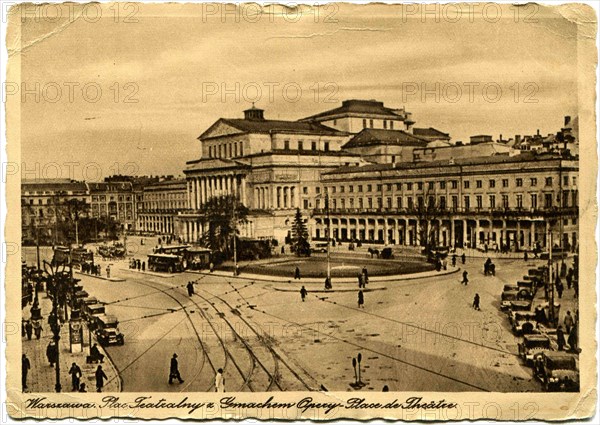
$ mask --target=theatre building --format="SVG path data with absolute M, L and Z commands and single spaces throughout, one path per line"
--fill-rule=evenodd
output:
M 327 194 L 328 204 L 314 210 L 313 239 L 326 239 L 329 219 L 332 238 L 342 241 L 359 240 L 370 243 L 405 245 L 424 245 L 427 241 L 436 245 L 479 248 L 508 246 L 510 250 L 555 245 L 571 248 L 577 245 L 578 215 L 578 161 L 549 154 L 524 153 L 516 156 L 504 155 L 425 162 L 386 163 L 361 166 L 347 166 L 322 174 L 322 190 Z

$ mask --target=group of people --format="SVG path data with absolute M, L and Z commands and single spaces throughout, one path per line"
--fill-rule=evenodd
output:
M 145 261 L 141 261 L 138 259 L 136 259 L 132 258 L 130 262 L 129 267 L 131 269 L 136 269 L 139 271 L 145 271 Z
M 484 264 L 484 275 L 487 276 L 495 276 L 495 265 L 489 257 L 488 257 Z
M 357 275 L 359 288 L 366 288 L 366 286 L 369 282 L 369 277 L 367 268 L 364 265 L 361 272 Z
M 23 320 L 22 332 L 22 336 L 26 336 L 28 340 L 32 339 L 34 333 L 37 340 L 41 339 L 42 327 L 40 321 L 36 321 L 34 325 L 31 320 Z
M 176 379 L 180 384 L 185 382 L 182 378 L 179 370 L 178 361 L 178 357 L 176 353 L 174 353 L 170 361 L 169 376 L 168 382 L 171 386 Z M 216 373 L 214 381 L 214 387 L 216 392 L 225 392 L 225 381 L 223 373 L 224 373 L 223 369 L 219 368 Z
M 452 267 L 455 267 L 457 263 L 457 254 L 455 253 L 452 254 L 451 261 Z M 466 256 L 464 252 L 463 252 L 461 256 L 461 259 L 463 266 L 466 262 Z
M 96 265 L 92 263 L 82 262 L 81 265 L 81 272 L 84 273 L 91 274 L 97 276 L 101 276 L 101 267 L 100 265 Z
M 559 325 L 556 332 L 558 349 L 560 351 L 566 350 L 565 349 L 568 344 L 568 351 L 573 352 L 578 352 L 578 315 L 577 311 L 574 318 L 570 311 L 567 311 L 565 317 L 563 321 L 565 328 L 561 325 Z M 565 340 L 565 334 L 567 337 Z

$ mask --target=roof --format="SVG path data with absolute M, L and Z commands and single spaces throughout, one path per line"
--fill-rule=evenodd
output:
M 337 115 L 362 114 L 361 115 L 367 114 L 383 116 L 399 120 L 405 120 L 405 110 L 397 110 L 385 107 L 383 102 L 381 102 L 374 100 L 365 100 L 351 99 L 342 101 L 342 106 L 337 108 L 304 118 L 301 120 L 304 121 L 317 120 L 321 118 Z
M 115 192 L 124 191 L 128 192 L 132 191 L 133 187 L 131 182 L 95 182 L 93 183 L 88 183 L 90 192 Z
M 448 133 L 444 133 L 434 128 L 430 127 L 428 128 L 413 128 L 413 134 L 416 136 L 420 137 L 433 138 L 446 139 L 450 140 L 450 137 Z
M 87 192 L 88 188 L 85 182 L 66 179 L 34 179 L 30 180 L 21 180 L 21 191 L 34 191 L 41 192 L 39 191 L 57 192 L 61 191 L 82 192 Z
M 357 147 L 377 145 L 389 145 L 426 147 L 428 141 L 401 130 L 390 130 L 366 128 L 361 131 L 342 147 L 342 149 Z
M 184 190 L 187 188 L 187 184 L 186 179 L 172 179 L 158 182 L 150 184 L 142 188 L 145 191 L 161 190 L 170 189 L 179 189 Z
M 201 139 L 206 139 L 212 128 L 221 123 L 231 126 L 245 133 L 293 133 L 308 134 L 332 136 L 337 135 L 342 136 L 347 134 L 314 122 L 286 121 L 277 120 L 241 119 L 237 119 L 221 118 L 198 137 Z
M 202 158 L 202 159 L 190 161 L 186 162 L 186 167 L 183 172 L 186 173 L 192 171 L 212 170 L 217 169 L 224 169 L 231 168 L 235 169 L 244 168 L 248 167 L 248 165 L 242 162 L 234 160 L 221 158 Z

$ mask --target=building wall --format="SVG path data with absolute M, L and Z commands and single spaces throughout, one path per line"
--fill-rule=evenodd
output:
M 320 121 L 320 123 L 328 127 L 338 129 L 336 130 L 352 133 L 358 133 L 365 128 L 387 129 L 394 130 L 405 130 L 404 122 L 400 119 L 392 119 L 373 116 L 367 116 L 363 117 L 345 117 L 328 119 L 324 121 Z

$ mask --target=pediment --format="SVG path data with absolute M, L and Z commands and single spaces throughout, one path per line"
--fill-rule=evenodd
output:
M 227 123 L 222 120 L 218 120 L 203 133 L 199 137 L 200 140 L 217 137 L 231 135 L 235 135 L 243 132 L 241 130 Z

